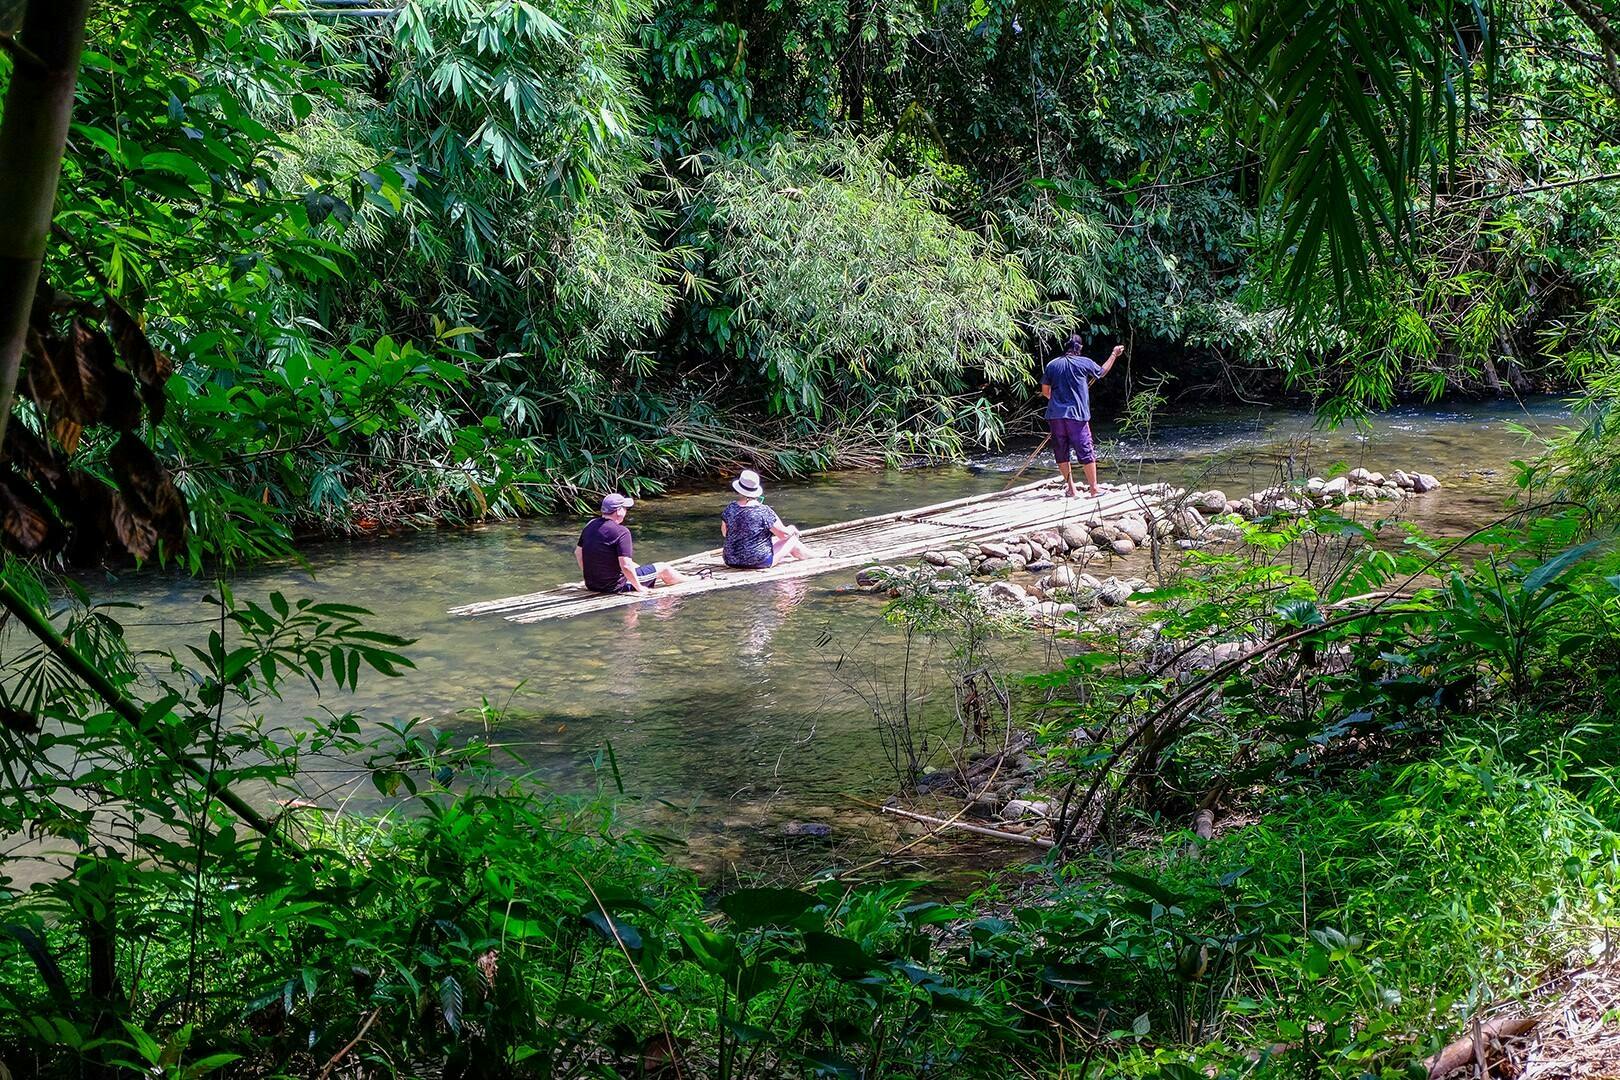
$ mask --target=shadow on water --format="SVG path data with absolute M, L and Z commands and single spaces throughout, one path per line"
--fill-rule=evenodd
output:
M 891 785 L 869 705 L 849 684 L 899 677 L 901 632 L 883 620 L 881 600 L 838 591 L 851 572 L 641 604 L 557 622 L 521 626 L 498 618 L 454 619 L 444 613 L 455 604 L 546 588 L 576 576 L 571 551 L 581 522 L 560 518 L 427 532 L 374 542 L 323 543 L 307 553 L 308 570 L 271 566 L 240 575 L 231 583 L 240 597 L 260 598 L 272 591 L 366 605 L 380 627 L 412 638 L 415 669 L 399 679 L 363 681 L 353 707 L 373 723 L 428 716 L 435 725 L 469 733 L 481 729 L 480 701 L 503 716 L 492 735 L 560 791 L 585 791 L 602 782 L 592 765 L 609 743 L 625 785 L 648 824 L 686 837 L 692 862 L 703 867 L 789 857 L 782 826 L 804 820 L 830 823 L 847 849 L 811 848 L 800 859 L 830 861 L 893 836 L 850 800 L 879 798 Z M 1413 505 L 1408 516 L 1433 533 L 1460 533 L 1497 514 L 1511 491 L 1512 459 L 1531 454 L 1509 421 L 1550 432 L 1566 416 L 1558 402 L 1543 400 L 1522 407 L 1493 405 L 1398 411 L 1375 418 L 1365 429 L 1314 430 L 1308 416 L 1274 410 L 1228 411 L 1181 418 L 1160 428 L 1150 446 L 1134 435 L 1115 440 L 1104 478 L 1221 487 L 1235 497 L 1274 482 L 1280 459 L 1320 472 L 1335 463 L 1436 472 L 1446 487 Z M 839 474 L 773 486 L 768 498 L 785 519 L 807 527 L 1004 488 L 1029 458 L 1033 443 L 959 467 Z M 206 584 L 156 572 L 86 581 L 97 600 L 137 602 L 145 611 L 127 613 L 136 646 L 174 648 L 207 632 Z M 670 558 L 717 544 L 717 516 L 730 494 L 719 481 L 713 491 L 643 501 L 630 514 L 640 559 Z M 942 676 L 915 693 L 943 714 L 947 684 Z M 290 693 L 280 711 L 318 708 L 315 698 Z M 1023 478 L 1038 478 L 1051 468 L 1044 452 Z

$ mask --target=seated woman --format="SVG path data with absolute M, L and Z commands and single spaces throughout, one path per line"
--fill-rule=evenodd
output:
M 800 540 L 798 527 L 783 524 L 775 511 L 761 502 L 763 488 L 757 472 L 745 469 L 731 487 L 742 497 L 726 506 L 721 516 L 721 530 L 724 538 L 723 557 L 726 565 L 736 568 L 766 568 L 783 558 L 805 559 L 814 557 Z

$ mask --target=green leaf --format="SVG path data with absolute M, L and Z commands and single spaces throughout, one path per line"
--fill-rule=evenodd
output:
M 194 188 L 201 189 L 208 188 L 209 178 L 206 172 L 197 162 L 187 155 L 172 151 L 158 151 L 144 155 L 141 162 L 143 168 L 150 170 L 169 173 L 180 177 Z
M 719 908 L 738 925 L 749 929 L 775 925 L 788 925 L 820 902 L 815 896 L 797 890 L 769 887 L 736 890 L 719 901 Z

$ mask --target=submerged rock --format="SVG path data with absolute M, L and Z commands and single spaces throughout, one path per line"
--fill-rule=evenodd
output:
M 824 838 L 830 836 L 833 830 L 831 826 L 821 823 L 794 822 L 783 825 L 783 834 L 790 837 L 811 838 Z

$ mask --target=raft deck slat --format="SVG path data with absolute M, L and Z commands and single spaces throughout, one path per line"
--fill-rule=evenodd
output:
M 675 586 L 657 586 L 652 594 L 600 594 L 588 592 L 578 580 L 532 593 L 469 604 L 450 609 L 450 614 L 464 616 L 499 614 L 516 623 L 532 623 L 659 600 L 804 577 L 901 558 L 932 550 L 1065 524 L 1117 518 L 1144 511 L 1162 498 L 1162 489 L 1125 486 L 1106 491 L 1098 498 L 1066 499 L 1059 492 L 1060 481 L 1053 477 L 1000 492 L 985 493 L 917 509 L 866 517 L 805 530 L 801 536 L 811 548 L 831 548 L 831 557 L 790 561 L 761 570 L 740 570 L 724 566 L 718 547 L 670 562 L 685 575 L 708 569 L 712 575 Z

